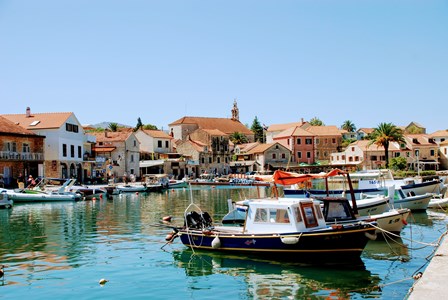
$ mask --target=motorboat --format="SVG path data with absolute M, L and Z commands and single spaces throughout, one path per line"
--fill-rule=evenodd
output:
M 430 201 L 429 200 L 428 208 L 433 209 L 444 209 L 448 208 L 448 197 L 443 197 L 443 195 L 441 194 L 434 194 Z
M 359 257 L 368 241 L 376 238 L 375 232 L 377 227 L 375 221 L 355 221 L 335 226 L 327 223 L 322 212 L 320 201 L 307 198 L 293 199 L 275 196 L 275 198 L 247 199 L 240 203 L 246 207 L 243 226 L 234 226 L 218 225 L 213 222 L 209 214 L 196 209 L 194 204 L 190 204 L 184 214 L 185 223 L 183 227 L 172 227 L 174 230 L 169 238 L 169 243 L 178 236 L 183 244 L 194 249 L 203 249 L 227 252 L 242 252 L 250 254 L 277 256 L 289 256 L 295 261 L 306 259 L 314 259 L 321 260 Z M 301 180 L 307 180 L 304 176 Z
M 288 199 L 281 200 L 254 199 L 243 202 L 247 207 L 246 219 L 243 226 L 225 226 L 215 225 L 208 213 L 194 210 L 185 213 L 185 227 L 175 229 L 172 240 L 178 236 L 184 245 L 196 249 L 203 249 L 227 252 L 243 252 L 253 254 L 280 256 L 289 255 L 293 260 L 312 259 L 325 260 L 329 258 L 358 258 L 369 240 L 375 238 L 375 228 L 372 222 L 354 222 L 336 226 L 328 225 L 323 216 L 320 206 L 320 202 L 307 199 L 294 200 Z
M 59 201 L 74 201 L 81 200 L 82 197 L 80 193 L 73 192 L 71 189 L 74 185 L 76 183 L 76 179 L 64 179 L 48 178 L 44 178 L 32 189 L 25 188 L 23 189 L 7 190 L 8 197 L 14 201 L 14 203 L 25 202 L 36 202 Z M 62 182 L 63 181 L 62 185 L 55 184 L 58 182 Z
M 393 207 L 398 208 L 408 208 L 412 211 L 418 211 L 427 209 L 430 202 L 433 198 L 433 194 L 429 193 L 417 195 L 412 192 L 406 194 L 401 187 L 396 187 L 395 190 L 394 197 L 391 197 L 391 202 L 393 203 Z

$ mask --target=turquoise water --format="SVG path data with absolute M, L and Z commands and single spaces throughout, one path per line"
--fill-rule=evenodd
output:
M 172 215 L 174 224 L 181 225 L 184 210 L 192 200 L 218 220 L 227 212 L 227 199 L 239 200 L 264 194 L 264 188 L 235 188 L 231 189 L 206 188 L 191 190 L 177 190 L 160 193 L 115 195 L 113 200 L 104 200 L 69 203 L 16 204 L 12 210 L 0 210 L 0 264 L 6 265 L 4 279 L 0 283 L 0 298 L 5 299 L 93 299 L 260 299 L 362 299 L 367 298 L 390 299 L 403 299 L 413 283 L 412 274 L 423 270 L 434 247 L 425 243 L 434 243 L 446 229 L 446 214 L 437 212 L 412 213 L 401 239 L 393 241 L 370 241 L 358 266 L 312 267 L 283 262 L 274 262 L 237 255 L 226 255 L 188 250 L 177 239 L 173 244 L 165 245 L 165 237 L 171 230 L 156 226 L 164 216 Z M 109 280 L 105 285 L 98 284 L 101 278 Z

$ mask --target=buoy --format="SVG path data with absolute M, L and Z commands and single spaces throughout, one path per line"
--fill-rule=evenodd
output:
M 100 199 L 103 199 L 103 195 L 101 194 L 99 195 Z
M 219 238 L 217 235 L 212 241 L 211 245 L 212 247 L 212 248 L 216 249 L 221 247 L 221 243 Z
M 216 186 L 212 186 L 212 189 L 216 188 L 214 187 Z
M 96 197 L 93 197 L 92 200 L 96 200 Z
M 167 234 L 165 240 L 167 241 L 171 241 L 173 239 L 173 235 L 172 234 L 168 234 L 168 236 Z
M 136 192 L 136 195 L 140 194 L 138 193 L 140 192 Z
M 170 190 L 173 192 L 175 192 L 175 189 Z
M 99 284 L 102 285 L 103 285 L 108 282 L 108 280 L 103 278 L 99 280 Z
M 171 222 L 172 216 L 165 216 L 165 218 L 164 216 L 162 220 L 167 222 Z

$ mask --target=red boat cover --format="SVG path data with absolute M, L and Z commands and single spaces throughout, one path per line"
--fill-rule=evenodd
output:
M 301 174 L 290 172 L 283 171 L 279 170 L 275 171 L 273 175 L 273 180 L 276 184 L 287 185 L 291 185 L 303 182 L 314 179 L 319 179 L 326 178 L 345 174 L 347 173 L 339 169 L 334 169 L 329 172 L 324 174 Z

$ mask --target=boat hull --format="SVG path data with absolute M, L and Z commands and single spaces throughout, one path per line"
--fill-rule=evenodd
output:
M 75 195 L 57 194 L 36 193 L 30 194 L 32 193 L 11 193 L 7 195 L 9 196 L 9 198 L 15 202 L 13 203 L 28 202 L 41 202 L 62 201 L 74 201 L 79 200 Z
M 283 234 L 258 234 L 228 233 L 217 231 L 183 230 L 179 231 L 180 238 L 183 244 L 189 247 L 194 248 L 207 249 L 212 251 L 233 252 L 241 252 L 253 254 L 268 255 L 292 255 L 295 260 L 314 258 L 322 259 L 340 257 L 359 257 L 370 239 L 368 236 L 374 236 L 375 232 L 375 228 L 367 224 L 361 225 L 348 224 L 350 225 L 340 225 L 338 230 L 331 229 L 325 230 L 319 230 L 315 232 L 310 232 Z M 219 237 L 219 246 L 216 246 L 216 237 Z

